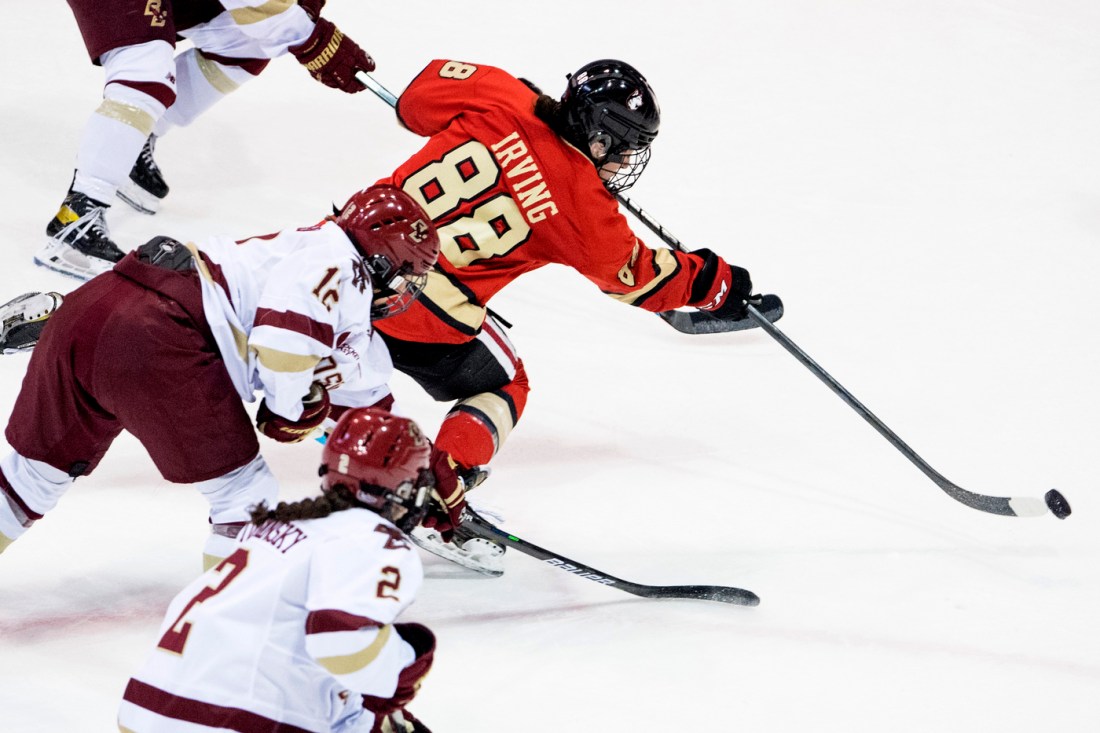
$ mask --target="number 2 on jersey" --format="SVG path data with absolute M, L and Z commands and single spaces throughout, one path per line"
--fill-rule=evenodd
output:
M 189 601 L 175 621 L 168 629 L 157 644 L 158 648 L 177 654 L 182 654 L 192 625 L 187 619 L 188 615 L 199 605 L 224 590 L 246 567 L 248 560 L 248 551 L 242 548 L 237 550 L 212 570 L 220 577 L 216 584 L 206 586 Z

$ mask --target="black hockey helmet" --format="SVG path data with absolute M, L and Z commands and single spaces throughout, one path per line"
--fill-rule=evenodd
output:
M 633 67 L 622 61 L 606 59 L 588 63 L 569 77 L 568 85 L 561 99 L 561 115 L 566 139 L 587 154 L 597 166 L 608 190 L 615 193 L 627 190 L 639 177 L 650 157 L 650 146 L 658 133 L 660 122 L 660 110 L 654 92 L 644 77 Z

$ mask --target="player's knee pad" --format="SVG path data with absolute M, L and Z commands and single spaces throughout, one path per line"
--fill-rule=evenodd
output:
M 261 455 L 257 455 L 254 459 L 245 465 L 216 478 L 201 482 L 195 485 L 210 505 L 210 522 L 215 525 L 247 522 L 250 516 L 252 508 L 262 502 L 272 503 L 278 495 L 277 481 Z
M 522 360 L 517 360 L 514 365 L 514 375 L 511 381 L 499 389 L 475 395 L 460 401 L 453 407 L 445 419 L 436 440 L 437 446 L 448 453 L 457 462 L 466 467 L 488 463 L 501 448 L 522 415 L 530 388 Z
M 106 76 L 104 100 L 98 113 L 119 120 L 149 135 L 155 124 L 176 99 L 176 82 L 174 50 L 170 43 L 159 40 L 113 50 L 100 57 Z

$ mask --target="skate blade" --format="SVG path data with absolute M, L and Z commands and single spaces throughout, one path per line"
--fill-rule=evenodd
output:
M 131 181 L 128 181 L 116 190 L 116 196 L 141 214 L 154 215 L 159 211 L 162 200 L 146 191 Z
M 86 281 L 97 275 L 112 269 L 115 263 L 85 255 L 69 245 L 52 238 L 48 238 L 47 244 L 32 258 L 35 264 L 59 273 L 82 281 Z
M 471 553 L 450 543 L 444 543 L 436 531 L 423 528 L 417 528 L 409 535 L 415 544 L 428 552 L 460 566 L 490 577 L 499 577 L 504 573 L 503 560 L 503 552 L 493 555 L 488 552 Z M 469 540 L 468 545 L 478 540 Z

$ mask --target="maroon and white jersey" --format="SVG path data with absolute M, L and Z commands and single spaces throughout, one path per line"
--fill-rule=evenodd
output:
M 370 324 L 370 309 L 373 296 L 372 283 L 359 252 L 338 225 L 326 220 L 319 225 L 236 241 L 217 236 L 190 246 L 196 251 L 202 286 L 204 311 L 231 378 L 242 399 L 252 402 L 256 391 L 261 391 L 270 409 L 284 417 L 297 420 L 313 380 L 323 382 L 335 405 L 370 406 L 389 394 L 388 382 L 393 370 L 388 351 Z
M 415 660 L 416 653 L 391 624 L 412 602 L 424 578 L 420 558 L 409 541 L 394 525 L 367 509 L 353 508 L 319 519 L 245 526 L 230 557 L 191 583 L 172 601 L 159 631 L 155 648 L 128 684 L 119 711 L 119 728 L 134 733 L 200 733 L 206 731 L 264 731 L 287 733 L 368 732 L 375 717 L 362 707 L 361 694 L 387 698 L 394 694 L 400 672 Z

